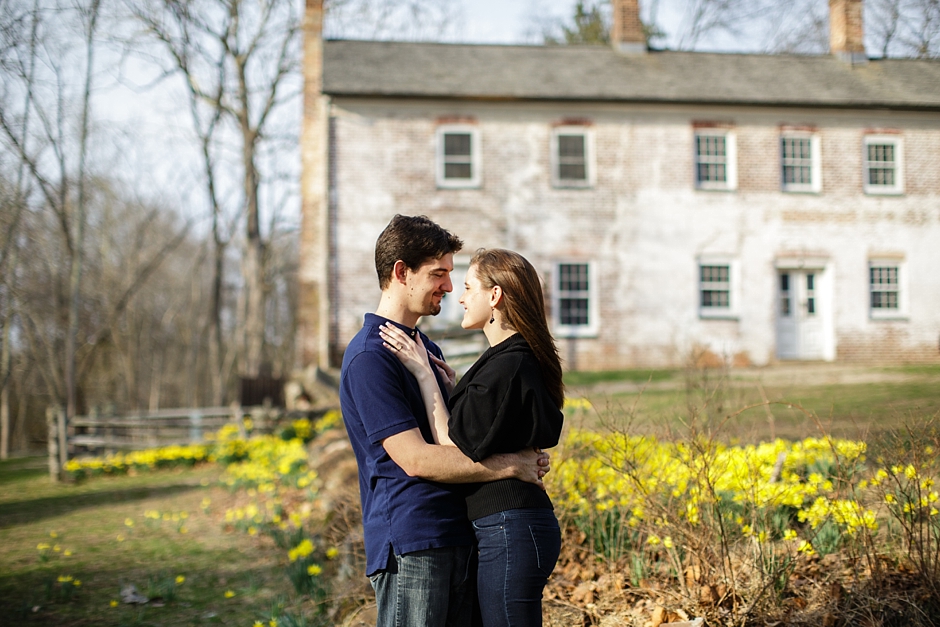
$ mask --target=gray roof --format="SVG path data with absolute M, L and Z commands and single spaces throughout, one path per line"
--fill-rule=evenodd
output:
M 335 96 L 524 100 L 591 101 L 908 109 L 913 110 L 940 110 L 940 61 L 887 59 L 854 66 L 833 56 L 768 55 L 654 51 L 644 55 L 623 55 L 606 46 L 518 46 L 330 40 L 324 43 L 324 92 Z

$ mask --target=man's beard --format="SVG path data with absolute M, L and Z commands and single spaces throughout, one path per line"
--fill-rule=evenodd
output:
M 432 297 L 427 304 L 425 315 L 437 316 L 441 312 L 444 295 L 441 296 L 441 299 L 435 302 L 433 294 Z

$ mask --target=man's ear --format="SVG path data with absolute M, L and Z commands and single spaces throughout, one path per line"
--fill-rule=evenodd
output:
M 395 262 L 393 267 L 392 280 L 401 283 L 405 283 L 407 275 L 408 269 L 407 265 L 401 259 Z

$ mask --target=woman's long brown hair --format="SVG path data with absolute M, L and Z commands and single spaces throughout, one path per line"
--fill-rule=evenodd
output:
M 534 267 L 521 255 L 513 251 L 502 249 L 478 249 L 471 260 L 470 266 L 475 268 L 476 274 L 483 287 L 488 290 L 498 285 L 503 292 L 502 309 L 508 324 L 522 335 L 536 356 L 548 393 L 560 410 L 564 403 L 564 388 L 560 358 L 546 318 L 543 294 L 538 275 Z

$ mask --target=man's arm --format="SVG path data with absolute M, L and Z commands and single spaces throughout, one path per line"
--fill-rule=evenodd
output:
M 478 463 L 469 459 L 457 447 L 428 444 L 421 435 L 420 430 L 416 428 L 385 438 L 382 443 L 387 453 L 409 476 L 447 483 L 466 483 L 483 482 L 514 478 L 542 486 L 541 477 L 549 471 L 549 457 L 547 453 L 533 450 L 524 450 L 511 454 L 496 454 Z

